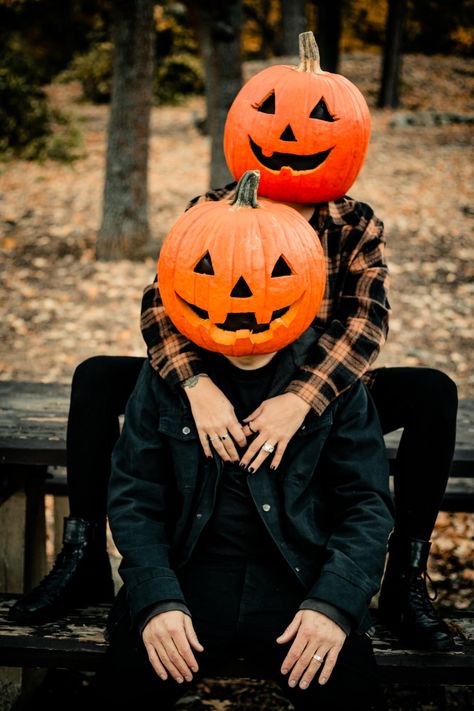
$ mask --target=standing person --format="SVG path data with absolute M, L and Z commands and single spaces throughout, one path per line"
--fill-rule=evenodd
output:
M 376 411 L 361 382 L 356 383 L 330 405 L 322 419 L 310 413 L 286 451 L 277 475 L 264 457 L 276 447 L 273 438 L 258 444 L 254 462 L 261 460 L 258 475 L 218 456 L 216 449 L 230 437 L 224 430 L 208 438 L 215 455 L 205 458 L 188 403 L 145 363 L 126 409 L 124 427 L 113 454 L 108 509 L 112 534 L 122 557 L 120 573 L 124 583 L 109 622 L 109 655 L 93 686 L 99 698 L 118 708 L 149 704 L 168 710 L 196 677 L 217 672 L 223 661 L 245 656 L 257 676 L 274 678 L 297 709 L 371 709 L 377 701 L 377 675 L 370 640 L 366 633 L 371 624 L 368 606 L 380 583 L 392 518 L 385 450 Z M 187 263 L 195 263 L 192 229 L 202 235 L 211 254 L 219 240 L 225 240 L 228 258 L 217 282 L 225 310 L 234 307 L 237 296 L 226 298 L 223 284 L 244 283 L 252 290 L 252 301 L 270 300 L 271 321 L 249 330 L 249 311 L 229 311 L 224 323 L 213 319 L 218 305 L 209 294 L 209 328 L 204 335 L 193 311 L 171 295 L 169 311 L 174 321 L 194 336 L 211 378 L 234 404 L 238 419 L 263 400 L 279 396 L 320 336 L 313 327 L 297 337 L 323 297 L 317 271 L 325 268 L 312 233 L 307 244 L 313 274 L 299 282 L 305 264 L 295 243 L 284 254 L 291 264 L 300 294 L 293 319 L 284 324 L 275 313 L 275 302 L 294 304 L 294 285 L 290 278 L 273 289 L 265 277 L 279 258 L 270 252 L 262 224 L 250 224 L 245 218 L 246 231 L 232 239 L 228 228 L 238 217 L 227 204 L 201 205 L 183 216 L 164 244 L 159 264 L 160 280 L 165 264 L 174 264 L 173 240 L 179 244 L 182 262 L 169 277 L 170 292 L 194 288 Z M 261 277 L 242 268 L 238 258 L 245 249 L 264 266 Z M 243 204 L 238 209 L 279 216 L 274 205 L 252 208 Z M 296 224 L 309 228 L 296 212 L 283 210 L 295 220 L 294 241 L 299 235 Z M 219 235 L 207 235 L 207 224 L 218 225 Z M 214 352 L 201 348 L 202 338 L 206 338 Z M 195 278 L 204 287 L 206 273 Z

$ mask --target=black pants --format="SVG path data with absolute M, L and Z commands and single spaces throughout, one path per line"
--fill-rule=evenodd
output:
M 326 685 L 318 685 L 316 677 L 306 691 L 288 687 L 288 676 L 281 675 L 280 668 L 290 645 L 278 645 L 275 640 L 292 620 L 304 595 L 304 591 L 283 560 L 271 555 L 263 558 L 243 560 L 224 558 L 192 562 L 178 573 L 182 589 L 193 615 L 193 625 L 205 651 L 195 655 L 200 668 L 194 680 L 226 673 L 226 665 L 234 660 L 243 658 L 253 677 L 274 680 L 297 709 L 327 711 L 366 710 L 377 707 L 380 696 L 375 661 L 370 640 L 366 635 L 351 634 L 346 640 L 332 675 Z M 104 669 L 96 677 L 92 688 L 98 703 L 107 701 L 110 708 L 139 709 L 157 708 L 161 711 L 170 708 L 189 687 L 188 683 L 178 684 L 171 679 L 162 682 L 153 671 L 138 633 L 131 628 L 129 616 L 125 614 L 114 626 Z
M 403 433 L 397 455 L 395 483 L 396 530 L 410 537 L 425 540 L 430 538 L 447 483 L 455 442 L 457 403 L 457 389 L 453 381 L 441 371 L 420 367 L 380 368 L 374 372 L 375 378 L 370 391 L 377 407 L 384 434 L 403 427 Z M 113 446 L 119 434 L 119 417 L 123 412 L 144 361 L 144 358 L 99 356 L 85 361 L 78 366 L 73 377 L 67 437 L 67 462 L 70 508 L 72 515 L 101 522 L 105 521 L 107 486 L 110 474 L 110 459 Z

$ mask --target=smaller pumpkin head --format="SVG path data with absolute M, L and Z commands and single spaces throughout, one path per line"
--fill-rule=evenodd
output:
M 177 329 L 196 344 L 206 349 L 235 356 L 275 352 L 295 340 L 311 323 L 319 309 L 325 286 L 325 262 L 322 247 L 312 226 L 292 207 L 268 201 L 256 202 L 259 171 L 247 171 L 240 180 L 233 201 L 205 202 L 193 206 L 178 219 L 163 243 L 158 262 L 158 280 L 164 308 Z
M 259 194 L 276 200 L 313 203 L 334 200 L 344 195 L 356 179 L 365 158 L 370 135 L 370 115 L 365 99 L 355 85 L 342 76 L 320 70 L 319 53 L 312 31 L 300 34 L 300 63 L 298 67 L 275 65 L 262 70 L 248 81 L 237 95 L 227 115 L 224 136 L 224 150 L 228 167 L 235 179 L 239 179 L 246 170 L 257 169 L 261 172 Z

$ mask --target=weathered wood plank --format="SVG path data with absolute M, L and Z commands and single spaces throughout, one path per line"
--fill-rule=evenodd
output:
M 76 610 L 60 621 L 40 626 L 20 626 L 9 622 L 6 616 L 9 607 L 18 596 L 3 594 L 0 598 L 0 666 L 41 666 L 50 668 L 97 669 L 107 648 L 103 633 L 109 605 L 102 605 Z M 376 624 L 373 640 L 376 658 L 383 680 L 420 684 L 473 684 L 474 648 L 474 611 L 445 611 L 445 617 L 455 633 L 456 648 L 453 652 L 437 653 L 404 649 L 386 626 Z M 232 676 L 251 676 L 250 669 L 238 661 L 223 669 L 222 674 Z
M 70 385 L 55 383 L 40 383 L 9 381 L 0 381 L 0 463 L 18 463 L 65 466 L 65 439 L 70 393 Z M 474 400 L 461 400 L 459 406 L 456 445 L 451 476 L 462 477 L 474 477 Z M 389 458 L 393 463 L 400 435 L 400 430 L 386 436 L 387 452 Z

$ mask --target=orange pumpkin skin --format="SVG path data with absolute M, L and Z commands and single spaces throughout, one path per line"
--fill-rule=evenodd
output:
M 259 194 L 277 200 L 314 203 L 334 200 L 346 194 L 360 172 L 367 151 L 370 135 L 370 113 L 364 97 L 354 84 L 340 75 L 322 71 L 319 67 L 319 55 L 308 60 L 303 42 L 300 67 L 276 65 L 263 70 L 248 81 L 237 95 L 228 113 L 224 135 L 224 152 L 229 169 L 237 181 L 246 170 L 257 169 L 261 172 Z M 317 50 L 312 33 L 302 33 L 310 36 Z
M 325 286 L 325 259 L 319 239 L 309 223 L 293 208 L 263 200 L 257 206 L 231 204 L 227 201 L 201 203 L 192 207 L 178 219 L 163 243 L 158 262 L 158 277 L 162 301 L 168 315 L 178 330 L 197 345 L 209 350 L 235 356 L 275 352 L 292 342 L 311 324 L 320 306 Z

